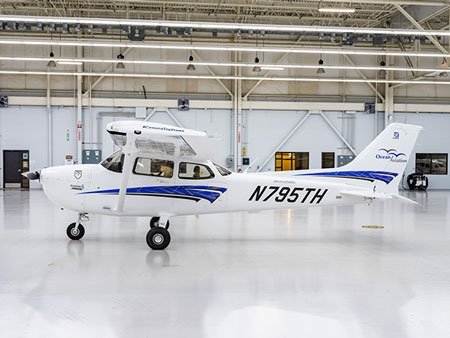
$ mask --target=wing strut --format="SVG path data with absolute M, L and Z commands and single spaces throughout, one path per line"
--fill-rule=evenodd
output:
M 124 206 L 126 194 L 128 186 L 128 181 L 132 171 L 133 164 L 135 161 L 138 151 L 135 144 L 135 139 L 133 131 L 128 131 L 126 135 L 126 144 L 122 147 L 122 151 L 124 155 L 124 162 L 122 170 L 122 176 L 117 205 L 116 212 L 121 213 L 124 211 Z

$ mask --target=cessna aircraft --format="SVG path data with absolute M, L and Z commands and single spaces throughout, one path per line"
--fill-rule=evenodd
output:
M 97 165 L 83 164 L 51 167 L 26 174 L 29 179 L 39 179 L 48 198 L 60 207 L 78 212 L 78 219 L 67 227 L 67 236 L 73 240 L 80 240 L 86 233 L 82 223 L 88 220 L 88 214 L 152 217 L 146 239 L 148 246 L 156 251 L 164 249 L 170 244 L 169 219 L 175 216 L 227 212 L 363 203 L 379 199 L 396 199 L 416 203 L 399 195 L 398 186 L 419 133 L 422 128 L 418 126 L 392 123 L 377 137 L 349 164 L 343 167 L 330 169 L 257 173 L 234 173 L 208 160 L 208 137 L 206 133 L 172 126 L 140 121 L 120 121 L 107 124 L 107 129 L 115 144 L 121 149 Z

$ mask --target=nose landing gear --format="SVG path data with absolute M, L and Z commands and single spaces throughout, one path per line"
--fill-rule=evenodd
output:
M 157 226 L 162 226 L 163 222 L 160 222 L 160 217 L 152 217 L 149 224 L 150 224 L 150 228 L 153 228 Z M 169 227 L 170 223 L 168 219 L 165 224 L 165 229 L 169 229 Z
M 89 219 L 86 213 L 79 213 L 77 222 L 71 223 L 67 228 L 66 232 L 68 237 L 72 240 L 79 240 L 83 237 L 85 233 L 85 229 L 81 223 L 83 221 L 88 221 Z

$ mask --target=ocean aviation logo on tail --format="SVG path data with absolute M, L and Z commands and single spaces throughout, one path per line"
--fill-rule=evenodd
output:
M 404 163 L 402 162 L 407 162 L 406 155 L 405 153 L 397 151 L 396 149 L 390 149 L 380 148 L 375 156 L 376 159 L 383 160 L 389 160 L 392 162 L 399 162 Z

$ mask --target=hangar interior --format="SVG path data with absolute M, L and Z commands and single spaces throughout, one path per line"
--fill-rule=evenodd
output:
M 448 215 L 450 180 L 448 170 L 450 111 L 450 3 L 445 0 L 386 0 L 332 1 L 244 0 L 218 1 L 208 0 L 174 1 L 141 0 L 93 1 L 6 0 L 0 3 L 0 153 L 2 196 L 0 301 L 0 327 L 6 327 L 7 336 L 54 336 L 146 336 L 151 332 L 162 336 L 249 337 L 310 336 L 398 337 L 449 336 L 445 323 L 450 299 L 448 261 L 450 244 Z M 73 214 L 63 213 L 46 199 L 38 181 L 25 180 L 16 172 L 42 168 L 73 163 L 96 163 L 117 150 L 105 128 L 109 122 L 129 119 L 162 123 L 206 132 L 213 137 L 215 162 L 234 171 L 263 172 L 294 169 L 333 168 L 352 161 L 389 123 L 398 122 L 424 126 L 404 174 L 423 173 L 429 178 L 428 192 L 402 192 L 424 207 L 382 202 L 375 206 L 328 207 L 308 210 L 265 211 L 258 214 L 236 213 L 173 219 L 174 246 L 163 252 L 149 252 L 140 235 L 148 228 L 148 220 L 96 216 L 88 237 L 78 242 L 66 240 L 64 227 L 74 219 Z M 364 230 L 361 225 L 380 224 L 384 229 Z M 404 178 L 400 188 L 408 188 Z

